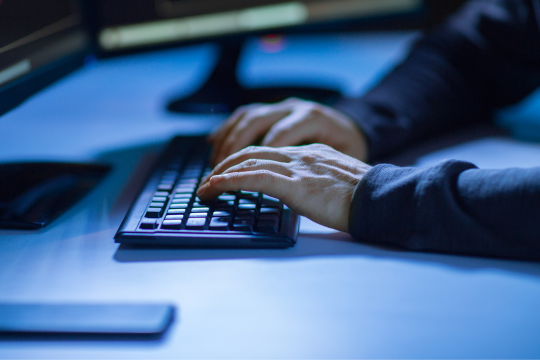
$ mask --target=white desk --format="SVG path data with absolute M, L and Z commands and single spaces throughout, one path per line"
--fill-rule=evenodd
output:
M 176 133 L 205 133 L 217 123 L 218 118 L 166 114 L 163 104 L 176 91 L 194 90 L 210 67 L 214 49 L 206 46 L 106 61 L 85 68 L 0 119 L 0 161 L 46 159 L 107 162 L 115 169 L 93 193 L 44 230 L 33 232 L 0 231 L 0 302 L 98 303 L 103 302 L 160 302 L 176 304 L 179 316 L 162 340 L 141 342 L 133 341 L 0 341 L 0 358 L 375 358 L 540 357 L 540 264 L 510 261 L 394 251 L 356 243 L 348 236 L 303 222 L 297 246 L 286 250 L 145 250 L 119 247 L 112 239 L 134 195 L 143 174 L 165 139 Z M 315 77 L 320 83 L 335 84 L 350 94 L 361 92 L 402 55 L 410 36 L 390 36 L 290 39 L 287 48 L 280 54 L 258 53 L 256 41 L 247 46 L 252 60 L 245 63 L 242 72 L 245 83 L 280 81 L 294 73 L 302 84 Z M 538 145 L 507 142 L 508 147 L 524 149 L 523 154 L 537 154 Z M 479 155 L 462 147 L 450 150 L 464 158 Z M 420 161 L 424 164 L 450 154 L 436 153 Z M 298 56 L 304 56 L 302 69 L 296 69 Z M 532 165 L 539 157 L 529 158 Z

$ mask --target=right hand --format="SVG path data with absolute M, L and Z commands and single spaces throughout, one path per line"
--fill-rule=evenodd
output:
M 292 146 L 313 143 L 325 144 L 345 154 L 365 162 L 368 156 L 366 138 L 355 124 L 344 114 L 332 108 L 314 102 L 291 98 L 277 104 L 254 104 L 241 107 L 234 112 L 221 128 L 209 137 L 209 141 L 214 145 L 214 151 L 211 158 L 212 165 L 216 165 L 231 155 L 252 144 L 258 139 L 262 138 L 261 146 L 275 147 Z

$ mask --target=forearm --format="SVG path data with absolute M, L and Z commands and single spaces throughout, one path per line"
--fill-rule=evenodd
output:
M 369 140 L 370 160 L 377 159 L 421 139 L 467 124 L 490 120 L 493 110 L 517 102 L 540 85 L 540 37 L 534 11 L 530 1 L 518 0 L 497 2 L 473 1 L 437 29 L 420 40 L 412 50 L 410 56 L 379 84 L 360 99 L 344 99 L 335 106 L 356 121 Z
M 412 250 L 439 251 L 451 253 L 539 260 L 540 256 L 540 178 L 540 168 L 529 169 L 481 170 L 469 163 L 454 161 L 448 161 L 429 168 L 401 168 L 388 165 L 379 165 L 372 169 L 357 186 L 349 219 L 349 230 L 354 237 L 362 241 L 396 244 Z

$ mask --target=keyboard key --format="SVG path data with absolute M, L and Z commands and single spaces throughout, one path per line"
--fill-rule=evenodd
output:
M 235 195 L 222 195 L 218 197 L 218 200 L 227 201 L 233 201 L 237 198 L 236 197 Z
M 145 215 L 146 218 L 160 218 L 163 214 L 163 208 L 148 208 Z
M 266 200 L 276 202 L 280 202 L 280 200 L 278 198 L 272 197 L 268 195 L 263 194 L 262 196 L 263 200 Z
M 167 197 L 159 197 L 155 196 L 152 200 L 152 202 L 165 202 L 167 201 Z
M 182 220 L 184 216 L 185 215 L 179 214 L 181 215 L 166 215 L 165 220 Z
M 228 225 L 231 219 L 230 217 L 213 217 L 210 222 L 209 227 L 210 230 L 221 231 L 219 230 L 224 231 L 228 229 Z
M 279 221 L 277 217 L 277 215 L 275 218 L 259 219 L 258 224 L 257 222 L 256 230 L 257 232 L 268 233 L 277 233 L 279 229 Z
M 167 213 L 168 214 L 184 214 L 186 211 L 186 209 L 169 209 Z
M 181 229 L 182 221 L 183 220 L 164 220 L 161 227 L 162 229 L 179 230 Z
M 236 216 L 238 218 L 255 218 L 256 214 L 255 210 L 238 210 Z
M 166 197 L 170 194 L 167 192 L 163 192 L 159 191 L 155 193 L 154 196 L 159 197 Z
M 199 180 L 197 179 L 199 178 L 183 178 L 179 180 L 179 184 L 182 185 L 187 185 L 189 186 L 193 184 L 197 184 Z
M 192 196 L 191 193 L 186 193 L 188 194 L 175 194 L 173 202 L 175 202 L 176 200 L 177 203 L 183 201 L 188 201 L 190 200 Z
M 276 214 L 261 214 L 259 217 L 259 221 L 273 220 L 279 223 L 279 216 Z
M 187 197 L 183 198 L 174 198 L 172 202 L 172 204 L 185 204 L 189 203 L 190 199 L 190 197 Z
M 243 190 L 239 192 L 243 195 L 250 195 L 256 197 L 258 197 L 259 193 L 257 192 L 247 191 L 243 191 Z
M 170 208 L 173 209 L 186 209 L 188 206 L 188 204 L 184 203 L 176 203 L 171 204 Z
M 190 194 L 190 195 L 195 191 L 195 187 L 179 187 L 175 189 L 175 194 Z
M 194 218 L 197 217 L 202 218 L 206 218 L 208 214 L 207 212 L 193 212 L 190 214 L 190 218 Z
M 247 210 L 254 209 L 252 210 L 256 209 L 256 204 L 240 204 L 238 207 L 239 210 Z
M 157 228 L 157 224 L 156 220 L 143 218 L 141 222 L 140 227 L 142 229 L 149 230 L 153 230 Z
M 262 207 L 260 210 L 260 214 L 274 214 L 278 215 L 279 213 L 279 209 L 276 207 Z
M 242 218 L 240 219 L 235 219 L 233 225 L 235 231 L 251 231 L 252 228 L 254 224 L 254 219 L 250 218 Z
M 216 208 L 219 209 L 226 209 L 234 207 L 235 203 L 234 201 L 229 201 L 221 202 L 223 201 L 219 201 L 217 202 L 216 203 Z
M 190 217 L 187 222 L 186 225 L 186 229 L 199 230 L 205 229 L 204 228 L 204 226 L 206 222 L 206 218 L 192 218 Z
M 280 207 L 280 200 L 276 198 L 268 196 L 269 195 L 263 195 L 262 198 L 261 205 L 267 207 L 269 206 L 274 207 Z
M 232 207 L 230 211 L 221 210 L 219 211 L 214 211 L 212 215 L 212 216 L 217 217 L 232 216 L 233 210 L 232 212 Z
M 257 198 L 253 198 L 249 199 L 241 199 L 239 200 L 239 204 L 255 204 L 259 201 L 258 200 Z
M 173 187 L 173 185 L 171 184 L 164 184 L 162 183 L 158 185 L 157 189 L 161 191 L 171 191 Z
M 166 170 L 163 174 L 162 176 L 165 177 L 175 177 L 179 175 L 178 171 L 170 170 Z
M 209 212 L 210 209 L 207 207 L 194 207 L 191 211 L 193 212 L 191 213 L 198 212 Z
M 166 204 L 163 202 L 152 202 L 150 205 L 150 207 L 162 207 Z

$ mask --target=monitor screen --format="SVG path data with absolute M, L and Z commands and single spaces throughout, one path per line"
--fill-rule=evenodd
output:
M 86 47 L 88 43 L 87 37 L 83 29 L 81 15 L 76 3 L 71 0 L 0 0 L 0 87 L 5 86 L 36 70 L 80 51 Z
M 221 36 L 245 33 L 267 31 L 313 24 L 350 20 L 359 18 L 413 12 L 419 10 L 423 4 L 423 0 L 311 0 L 295 1 L 273 0 L 98 0 L 96 7 L 99 46 L 102 51 L 109 52 L 202 39 Z

